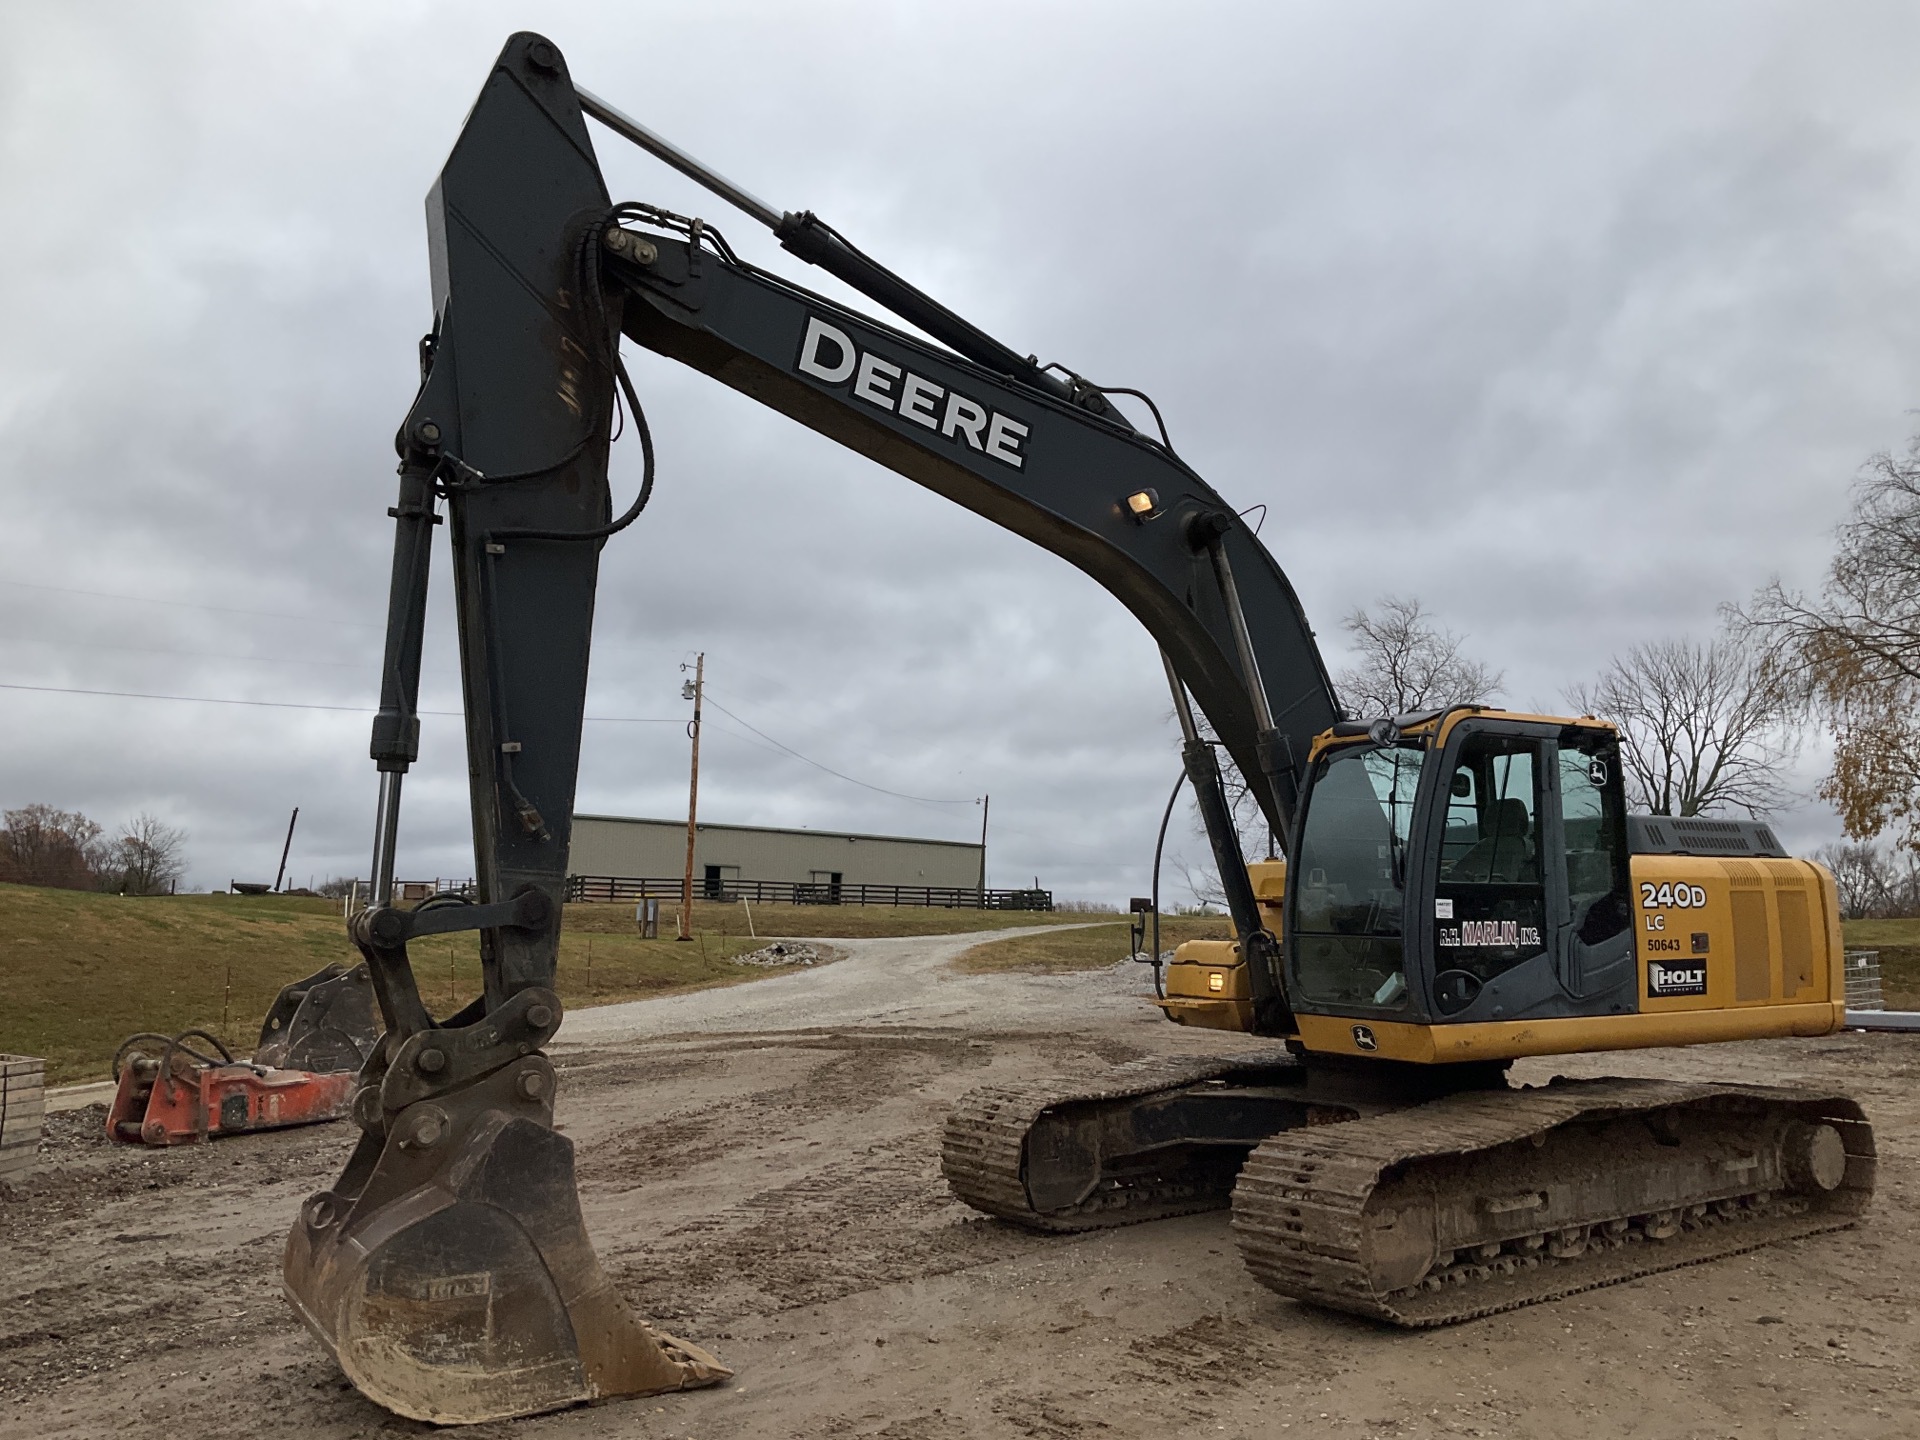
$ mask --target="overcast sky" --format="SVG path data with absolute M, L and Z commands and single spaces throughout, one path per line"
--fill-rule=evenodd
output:
M 367 873 L 375 778 L 366 750 L 391 550 L 392 432 L 412 399 L 416 339 L 430 324 L 422 201 L 496 52 L 518 27 L 551 36 L 579 80 L 783 209 L 809 208 L 1011 346 L 1156 395 L 1181 453 L 1237 506 L 1269 505 L 1263 532 L 1341 666 L 1341 616 L 1388 593 L 1417 596 L 1506 676 L 1509 702 L 1549 705 L 1623 646 L 1713 630 L 1716 608 L 1776 574 L 1816 584 L 1859 462 L 1906 439 L 1920 395 L 1920 113 L 1911 79 L 1920 15 L 1912 4 L 807 4 L 3 4 L 0 99 L 0 683 L 343 707 L 271 708 L 0 690 L 0 806 L 46 801 L 111 823 L 144 808 L 188 830 L 194 885 L 271 878 L 289 809 L 301 807 L 293 879 Z M 590 715 L 582 764 L 581 811 L 684 815 L 687 760 L 680 666 L 704 649 L 715 702 L 762 733 L 877 790 L 811 768 L 710 709 L 700 793 L 704 819 L 969 838 L 992 793 L 991 881 L 1115 901 L 1141 892 L 1177 749 L 1152 642 L 1109 596 L 1064 563 L 704 378 L 629 348 L 660 451 L 656 501 L 604 554 Z M 406 875 L 472 874 L 460 728 L 430 716 L 401 826 Z M 839 295 L 737 213 L 595 126 L 611 193 L 711 217 L 750 258 Z M 458 708 L 445 587 L 436 588 L 423 705 Z M 1782 822 L 1802 849 L 1838 834 L 1830 812 L 1807 801 Z M 638 453 L 615 447 L 615 496 L 631 494 Z

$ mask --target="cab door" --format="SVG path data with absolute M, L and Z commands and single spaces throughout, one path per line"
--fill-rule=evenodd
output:
M 1532 1006 L 1544 977 L 1551 984 L 1549 878 L 1553 874 L 1548 743 L 1530 727 L 1471 721 L 1458 726 L 1441 797 L 1445 801 L 1432 918 L 1433 1004 L 1441 1018 L 1504 1018 Z
M 1447 742 L 1429 848 L 1433 890 L 1429 961 L 1431 1012 L 1440 1022 L 1473 1023 L 1632 1012 L 1637 1006 L 1623 799 L 1617 738 L 1603 727 L 1488 717 L 1461 722 Z

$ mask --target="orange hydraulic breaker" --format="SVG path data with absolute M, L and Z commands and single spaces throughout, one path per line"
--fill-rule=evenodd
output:
M 156 1145 L 191 1143 L 231 1134 L 334 1120 L 348 1113 L 357 1076 L 353 1071 L 325 1073 L 267 1067 L 234 1058 L 217 1039 L 203 1031 L 188 1031 L 173 1037 L 148 1034 L 132 1036 L 115 1059 L 119 1085 L 107 1119 L 108 1135 L 115 1141 Z M 219 1054 L 209 1056 L 186 1042 L 205 1041 Z M 162 1046 L 156 1055 L 134 1047 L 155 1042 Z

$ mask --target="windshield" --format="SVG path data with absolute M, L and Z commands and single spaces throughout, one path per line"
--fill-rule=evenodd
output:
M 1290 963 L 1297 992 L 1306 1001 L 1343 1005 L 1400 1006 L 1407 996 L 1400 936 L 1405 855 L 1425 750 L 1404 745 L 1391 747 L 1358 746 L 1337 751 L 1321 762 L 1310 792 L 1294 874 L 1295 940 Z

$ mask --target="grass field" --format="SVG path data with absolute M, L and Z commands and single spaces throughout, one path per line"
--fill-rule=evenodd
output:
M 1031 935 L 986 942 L 964 952 L 955 966 L 972 973 L 1014 970 L 1036 973 L 1055 973 L 1104 967 L 1127 958 L 1130 950 L 1129 920 L 1125 919 L 1048 934 Z M 1161 916 L 1160 944 L 1163 951 L 1192 939 L 1233 939 L 1232 923 L 1226 916 Z
M 310 898 L 201 895 L 141 898 L 0 884 L 0 1052 L 44 1056 L 50 1085 L 104 1078 L 118 1043 L 136 1031 L 210 1030 L 238 1053 L 250 1052 L 269 1004 L 282 986 L 336 960 L 357 961 L 335 902 Z M 757 946 L 740 906 L 695 906 L 695 943 L 676 943 L 674 909 L 663 905 L 662 940 L 639 940 L 631 904 L 567 906 L 557 969 L 558 993 L 571 1008 L 763 978 L 776 970 L 731 963 L 730 957 Z M 954 932 L 1070 918 L 1016 913 L 852 907 L 783 907 L 754 911 L 759 936 L 879 935 Z M 416 971 L 429 1008 L 444 1015 L 480 991 L 477 939 L 467 936 L 425 938 L 411 948 Z

